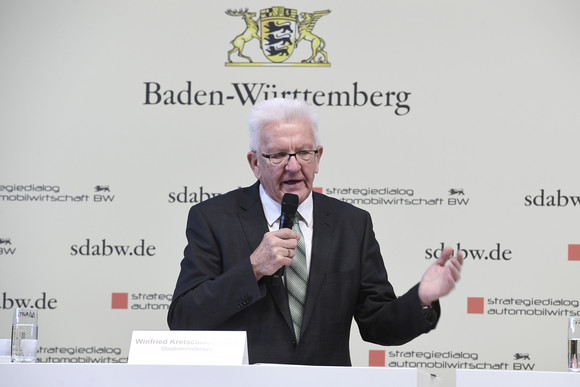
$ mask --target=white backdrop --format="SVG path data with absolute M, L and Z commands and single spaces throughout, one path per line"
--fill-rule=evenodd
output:
M 254 66 L 241 66 L 248 61 L 233 55 L 233 64 L 225 65 L 232 40 L 246 29 L 242 16 L 227 16 L 226 10 L 247 8 L 258 21 L 260 11 L 280 4 L 266 1 L 224 2 L 165 1 L 0 1 L 0 131 L 0 337 L 9 337 L 12 311 L 18 304 L 31 303 L 40 308 L 40 362 L 125 362 L 132 330 L 162 330 L 185 244 L 185 222 L 189 205 L 255 181 L 245 161 L 248 139 L 244 121 L 251 104 L 244 91 L 251 90 L 259 101 L 286 90 L 319 105 L 324 156 L 315 184 L 323 192 L 371 211 L 392 282 L 400 294 L 417 282 L 443 242 L 465 250 L 468 254 L 459 288 L 442 301 L 443 313 L 437 330 L 401 347 L 385 348 L 362 342 L 354 328 L 351 349 L 355 366 L 420 367 L 440 376 L 452 387 L 455 368 L 566 371 L 566 318 L 580 313 L 578 288 L 580 184 L 577 178 L 580 106 L 580 3 L 574 0 L 540 1 L 367 1 L 362 4 L 314 1 L 285 1 L 283 5 L 300 13 L 331 10 L 319 18 L 311 32 L 324 40 L 329 64 L 299 65 L 311 54 L 310 43 L 303 40 L 286 61 L 274 66 L 260 49 L 257 38 L 247 42 L 243 52 L 254 60 Z M 363 93 L 376 93 L 376 105 L 362 103 Z

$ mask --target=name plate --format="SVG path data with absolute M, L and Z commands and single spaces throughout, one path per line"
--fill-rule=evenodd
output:
M 128 364 L 189 365 L 241 365 L 248 364 L 247 339 L 245 331 L 133 331 L 128 360 Z

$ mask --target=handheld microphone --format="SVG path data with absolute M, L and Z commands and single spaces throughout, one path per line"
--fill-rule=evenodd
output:
M 297 211 L 299 198 L 298 195 L 293 194 L 289 193 L 285 193 L 282 200 L 281 207 L 280 229 L 283 228 L 288 228 L 292 229 L 293 224 L 295 215 Z
M 292 228 L 295 216 L 297 211 L 299 198 L 297 194 L 285 193 L 282 199 L 281 208 L 280 229 L 285 228 L 293 229 Z M 275 276 L 280 277 L 284 275 L 285 265 L 276 272 Z

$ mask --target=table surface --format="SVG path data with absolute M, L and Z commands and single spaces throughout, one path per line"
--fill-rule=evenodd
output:
M 456 387 L 511 387 L 515 386 L 538 387 L 580 387 L 580 373 L 562 372 L 519 371 L 504 371 L 482 370 L 457 370 L 456 375 Z
M 154 365 L 120 364 L 40 364 L 0 364 L 0 371 L 3 383 L 12 387 L 26 386 L 61 387 L 99 387 L 103 386 L 110 387 L 153 387 L 174 385 L 185 386 L 192 385 L 235 386 L 270 387 L 274 384 L 278 387 L 294 387 L 298 384 L 302 387 L 329 385 L 336 387 L 348 387 L 368 385 L 407 387 L 430 387 L 434 385 L 431 375 L 421 370 L 413 369 L 392 369 L 380 367 L 325 367 L 269 365 L 222 366 Z

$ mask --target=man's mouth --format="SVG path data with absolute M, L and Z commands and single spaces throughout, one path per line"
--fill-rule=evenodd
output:
M 301 180 L 286 180 L 285 182 L 284 180 L 284 185 L 293 186 L 297 185 L 297 184 L 301 183 Z

